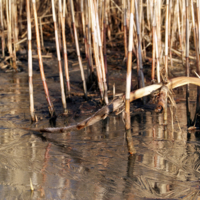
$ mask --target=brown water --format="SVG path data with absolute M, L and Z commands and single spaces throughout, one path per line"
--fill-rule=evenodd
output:
M 174 115 L 174 130 L 172 129 L 171 120 L 171 115 L 169 110 L 169 123 L 167 127 L 163 126 L 162 118 L 162 114 L 158 114 L 152 111 L 133 113 L 131 117 L 133 140 L 137 154 L 129 157 L 128 153 L 123 121 L 121 115 L 117 116 L 111 115 L 105 120 L 97 123 L 83 130 L 68 132 L 61 134 L 45 134 L 43 138 L 37 133 L 20 129 L 20 127 L 45 127 L 49 126 L 48 117 L 48 110 L 41 83 L 39 72 L 34 72 L 34 83 L 35 103 L 36 113 L 40 120 L 36 125 L 31 125 L 29 113 L 28 79 L 26 69 L 24 72 L 16 73 L 1 73 L 0 90 L 0 182 L 0 199 L 76 199 L 81 200 L 100 199 L 104 200 L 139 199 L 154 199 L 158 198 L 167 199 L 196 199 L 200 198 L 199 187 L 200 189 L 200 132 L 187 133 L 186 122 L 187 124 L 185 102 L 184 100 L 177 104 L 177 117 L 181 127 L 181 131 L 178 127 L 178 123 Z M 89 115 L 79 114 L 78 118 L 62 116 L 62 109 L 59 90 L 58 74 L 51 76 L 57 69 L 51 69 L 47 67 L 47 79 L 56 111 L 58 115 L 57 126 L 63 126 L 85 118 Z M 30 189 L 30 180 L 31 178 L 35 190 L 31 193 Z M 177 95 L 180 99 L 184 97 L 182 88 Z M 194 101 L 190 101 L 191 110 L 194 110 L 195 106 Z M 71 70 L 71 74 L 80 72 Z M 73 79 L 72 84 L 77 81 Z M 118 78 L 116 83 L 120 84 Z

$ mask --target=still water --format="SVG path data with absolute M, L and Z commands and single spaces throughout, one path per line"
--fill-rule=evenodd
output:
M 38 72 L 34 74 L 34 88 L 36 113 L 40 121 L 35 125 L 31 125 L 30 121 L 29 110 L 28 81 L 27 72 L 20 73 L 1 73 L 0 91 L 0 199 L 8 200 L 13 199 L 66 199 L 88 200 L 93 199 L 103 200 L 140 199 L 200 199 L 200 132 L 194 132 L 188 133 L 186 126 L 187 122 L 186 115 L 186 110 L 184 98 L 184 89 L 180 89 L 179 94 L 176 96 L 181 100 L 177 104 L 177 110 L 173 117 L 173 128 L 171 121 L 171 114 L 169 109 L 168 126 L 163 126 L 163 121 L 162 114 L 158 114 L 153 111 L 148 111 L 133 113 L 131 117 L 133 142 L 137 153 L 129 157 L 123 122 L 121 115 L 117 116 L 111 115 L 105 120 L 79 131 L 73 131 L 60 134 L 46 134 L 42 137 L 39 133 L 22 130 L 21 127 L 45 127 L 49 126 L 48 119 L 48 110 L 43 92 L 40 76 Z M 59 86 L 58 77 L 53 79 L 49 77 L 46 78 L 51 88 L 50 93 L 53 100 L 58 117 L 57 122 L 57 126 L 64 126 L 73 122 L 66 117 L 61 115 L 62 111 L 61 102 L 59 95 Z M 192 92 L 190 104 L 191 114 L 195 108 L 195 104 Z M 34 191 L 30 192 L 30 179 L 32 180 Z M 78 121 L 86 117 L 75 119 Z

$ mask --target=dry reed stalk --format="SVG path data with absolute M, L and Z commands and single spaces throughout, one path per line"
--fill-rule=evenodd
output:
M 70 99 L 70 91 L 71 93 L 70 82 L 69 73 L 68 64 L 67 49 L 66 39 L 65 34 L 65 14 L 66 6 L 66 2 L 67 1 L 63 0 L 63 11 L 61 21 L 62 34 L 63 48 L 64 65 L 65 72 L 66 82 L 68 93 L 69 94 L 67 95 Z
M 63 16 L 62 9 L 62 1 L 60 0 L 58 0 L 58 22 L 55 23 L 57 23 L 57 27 L 58 39 L 60 51 L 62 52 L 62 41 L 61 36 L 62 32 L 61 28 L 62 30 L 62 14 Z
M 198 43 L 196 26 L 194 13 L 193 2 L 193 0 L 191 0 L 191 7 L 192 23 L 193 31 L 194 43 L 196 54 L 196 65 L 197 73 L 198 73 L 200 72 L 199 59 L 199 52 Z
M 10 56 L 12 57 L 13 56 L 12 47 L 12 37 L 11 33 L 12 35 L 11 22 L 11 14 L 10 16 L 11 12 L 11 0 L 7 0 L 6 3 L 6 10 L 7 26 L 7 45 L 8 51 Z M 11 61 L 11 67 L 12 65 L 12 58 L 11 58 L 10 63 Z
M 48 103 L 49 112 L 51 116 L 51 117 L 55 117 L 55 113 L 53 105 L 50 99 L 48 88 L 46 81 L 46 78 L 45 77 L 43 63 L 41 53 L 40 39 L 38 25 L 38 19 L 37 15 L 36 6 L 35 0 L 32 0 L 33 11 L 34 15 L 35 27 L 36 36 L 37 46 L 37 50 L 39 62 L 40 71 L 44 89 L 46 98 Z
M 88 0 L 85 0 L 86 6 L 86 30 L 85 28 L 86 32 L 87 46 L 86 50 L 87 49 L 88 62 L 90 71 L 90 74 L 93 74 L 94 72 L 93 64 L 92 59 L 91 41 L 91 30 L 90 26 L 91 22 L 90 13 L 88 9 Z
M 198 35 L 197 36 L 198 41 L 197 45 L 198 43 L 199 57 L 199 61 L 200 59 L 200 48 L 199 50 L 200 46 L 200 7 L 199 9 L 200 4 L 200 0 L 197 0 L 196 7 L 197 22 L 197 31 Z M 200 70 L 198 66 L 198 68 L 197 73 L 200 74 Z
M 0 0 L 0 14 L 1 28 L 1 35 L 2 49 L 2 58 L 6 57 L 5 56 L 5 42 L 4 29 L 3 14 L 3 5 L 2 0 Z
M 107 30 L 107 35 L 109 40 L 111 41 L 112 40 L 111 33 L 111 24 L 112 26 L 111 20 L 110 9 L 111 11 L 110 6 L 110 2 L 111 4 L 110 0 L 106 0 L 108 1 L 106 5 L 106 10 L 109 12 L 106 12 L 106 17 L 107 21 L 106 19 L 107 24 L 106 22 Z
M 100 92 L 102 100 L 104 97 L 104 88 L 103 84 L 102 80 L 103 82 L 103 77 L 100 65 L 99 55 L 98 48 L 98 39 L 96 27 L 96 23 L 94 7 L 92 0 L 89 0 L 89 5 L 88 3 L 91 20 L 92 30 L 91 29 L 92 33 L 93 46 L 94 58 L 96 67 L 98 82 Z
M 64 112 L 65 113 L 67 113 L 67 107 L 65 93 L 64 88 L 64 84 L 62 68 L 61 58 L 60 51 L 59 41 L 58 34 L 57 22 L 56 17 L 54 4 L 54 0 L 50 1 L 52 2 L 52 8 L 53 18 L 55 34 L 55 38 L 57 54 L 58 63 L 59 73 L 60 82 L 61 94 L 62 101 Z M 60 5 L 59 8 L 60 9 L 63 7 Z M 60 3 L 61 4 L 61 0 L 59 0 L 59 5 Z M 63 10 L 59 11 L 62 15 L 62 11 Z M 62 21 L 62 18 L 61 19 Z
M 138 46 L 138 51 L 139 65 L 138 78 L 139 86 L 140 88 L 145 87 L 144 79 L 143 70 L 142 56 L 141 47 L 140 31 L 140 26 L 138 16 L 137 1 L 138 0 L 135 0 L 135 7 L 136 23 L 137 34 Z
M 157 30 L 157 37 L 158 39 L 157 38 L 158 44 L 158 52 L 159 62 L 161 57 L 160 55 L 161 55 L 162 44 L 161 37 L 161 13 L 162 1 L 158 0 L 156 6 L 157 4 L 156 15 L 156 19 L 157 23 L 156 21 L 157 26 L 156 24 Z
M 168 43 L 169 55 L 171 63 L 170 61 L 171 64 L 171 68 L 173 66 L 172 59 L 171 44 L 171 23 L 172 9 L 172 4 L 173 2 L 169 0 L 169 4 L 168 15 Z
M 89 62 L 88 49 L 87 41 L 86 32 L 86 25 L 85 21 L 84 8 L 83 0 L 81 0 L 81 15 L 82 23 L 83 33 L 85 48 L 85 52 L 87 64 L 87 74 L 89 77 L 89 70 L 90 66 Z
M 93 1 L 94 5 L 94 10 L 96 14 L 95 18 L 96 20 L 97 34 L 99 51 L 99 55 L 100 63 L 102 74 L 103 83 L 104 91 L 104 100 L 107 106 L 109 102 L 108 103 L 107 87 L 106 76 L 106 72 L 104 64 L 104 59 L 102 45 L 100 34 L 100 30 L 98 16 L 96 1 L 95 0 Z
M 109 79 L 107 71 L 108 71 L 107 68 L 107 61 L 106 46 L 106 29 L 107 31 L 106 22 L 106 12 L 107 12 L 106 8 L 107 0 L 104 0 L 104 8 L 103 23 L 103 46 L 104 62 L 105 71 L 107 83 L 108 89 L 109 87 Z
M 36 122 L 37 120 L 37 118 L 35 114 L 34 107 L 34 99 L 33 90 L 32 73 L 32 46 L 31 39 L 32 41 L 31 34 L 31 27 L 30 10 L 30 4 L 29 0 L 26 0 L 26 4 L 27 20 L 27 24 L 28 40 L 28 66 L 29 82 L 29 90 L 30 106 L 30 110 L 31 120 L 32 122 Z
M 41 45 L 43 51 L 44 49 L 44 41 L 43 34 L 42 21 L 42 17 L 39 17 L 39 25 L 40 29 L 41 41 Z
M 79 46 L 77 32 L 75 24 L 74 9 L 73 0 L 70 0 L 71 13 L 72 19 L 72 24 L 74 32 L 75 41 L 77 54 L 79 63 L 80 70 L 81 72 L 81 76 L 83 85 L 84 95 L 86 99 L 87 97 L 87 91 L 86 82 L 85 78 L 84 71 L 82 63 L 82 59 L 81 59 Z
M 168 18 L 169 10 L 169 0 L 166 0 L 166 8 L 165 23 L 165 75 L 167 79 L 168 77 L 168 29 L 169 31 L 168 25 L 169 27 L 168 23 L 169 17 Z
M 157 75 L 157 82 L 160 83 L 160 65 L 159 54 L 158 45 L 156 31 L 154 34 L 155 39 L 156 53 L 156 57 L 157 65 L 156 69 Z
M 189 69 L 190 71 L 189 66 L 189 15 L 188 11 L 189 11 L 188 9 L 189 5 L 188 0 L 185 0 L 186 10 L 186 74 L 188 78 L 189 76 Z
M 177 17 L 178 29 L 179 43 L 182 54 L 182 65 L 184 61 L 183 60 L 183 47 L 182 42 L 183 44 L 182 39 L 181 28 L 180 21 L 180 17 L 179 4 L 179 0 L 177 0 Z
M 154 0 L 154 9 L 153 24 L 153 29 L 155 26 L 155 30 L 153 32 L 153 41 L 154 41 L 153 45 L 156 47 L 154 47 L 155 49 L 156 59 L 157 67 L 156 65 L 157 82 L 160 83 L 160 68 L 159 53 L 159 48 L 157 36 L 156 28 L 158 25 L 156 20 L 157 18 L 156 5 L 158 1 L 156 0 Z M 151 79 L 154 80 L 154 77 Z M 153 69 L 152 70 L 153 72 Z
M 127 56 L 128 52 L 127 47 L 127 20 L 126 5 L 126 0 L 122 0 L 123 2 L 123 8 L 124 16 L 123 14 L 124 28 L 124 46 L 125 56 L 125 60 L 127 60 Z
M 156 46 L 155 41 L 155 36 L 154 36 L 156 33 L 156 0 L 154 0 L 153 3 L 153 11 L 152 26 L 152 41 L 153 39 L 152 44 L 152 64 L 151 79 L 153 83 L 155 80 L 154 81 L 155 77 L 155 44 Z
M 180 4 L 181 18 L 181 30 L 182 38 L 186 38 L 186 9 L 185 0 L 180 0 Z M 184 39 L 182 39 L 183 53 L 183 60 L 186 54 L 186 40 Z
M 128 55 L 127 66 L 126 83 L 126 91 L 125 112 L 125 126 L 126 130 L 129 130 L 131 128 L 130 119 L 130 96 L 131 86 L 132 68 L 132 55 L 133 37 L 133 28 L 134 14 L 133 16 L 134 8 L 134 0 L 131 0 L 130 15 L 129 35 Z

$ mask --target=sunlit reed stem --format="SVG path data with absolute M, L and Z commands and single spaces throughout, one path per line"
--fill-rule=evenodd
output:
M 139 84 L 139 88 L 141 88 L 145 86 L 144 80 L 143 69 L 142 57 L 141 46 L 140 31 L 140 27 L 138 17 L 137 1 L 138 0 L 135 0 L 135 9 L 136 23 L 137 35 L 138 45 L 138 49 L 139 65 L 138 78 Z
M 156 28 L 158 25 L 156 20 L 157 18 L 156 5 L 158 1 L 156 0 L 154 0 L 154 6 L 153 10 L 154 8 L 153 23 L 153 30 L 155 26 L 155 30 L 153 32 L 153 42 L 154 40 L 153 45 L 156 47 L 154 47 L 155 49 L 156 59 L 157 67 L 156 65 L 157 82 L 160 83 L 160 68 L 159 53 L 158 42 Z M 154 79 L 153 77 L 152 81 Z
M 71 93 L 70 82 L 69 73 L 68 64 L 67 49 L 66 39 L 65 32 L 65 14 L 66 6 L 66 2 L 67 1 L 63 0 L 63 12 L 61 20 L 62 20 L 61 23 L 62 29 L 62 33 L 63 49 L 64 65 L 65 72 L 66 82 L 68 92 L 68 96 L 70 99 L 70 91 Z
M 74 32 L 75 41 L 77 54 L 78 58 L 79 65 L 81 73 L 81 76 L 83 85 L 84 95 L 86 99 L 87 97 L 87 91 L 86 82 L 85 78 L 84 71 L 82 63 L 82 59 L 81 59 L 79 46 L 77 32 L 75 24 L 74 9 L 73 0 L 70 0 L 71 13 L 72 19 L 72 24 Z
M 49 108 L 49 112 L 52 118 L 53 117 L 55 116 L 55 113 L 53 105 L 50 99 L 48 88 L 46 81 L 45 75 L 44 72 L 43 62 L 41 54 L 40 38 L 39 34 L 38 23 L 38 19 L 37 15 L 36 6 L 35 0 L 32 0 L 33 11 L 34 13 L 35 29 L 36 34 L 37 48 L 38 57 L 39 61 L 39 65 L 40 69 L 41 77 L 43 84 L 44 89 L 46 98 L 48 103 Z
M 168 18 L 169 8 L 169 0 L 166 0 L 166 9 L 165 13 L 166 11 L 165 16 L 165 75 L 167 79 L 168 77 L 168 22 L 169 16 Z
M 125 123 L 126 130 L 129 130 L 131 128 L 130 119 L 130 97 L 131 85 L 132 67 L 132 55 L 133 37 L 133 22 L 134 14 L 133 16 L 134 6 L 134 0 L 131 0 L 130 15 L 129 35 L 128 52 L 127 68 L 126 81 L 126 93 L 125 110 Z
M 97 9 L 96 0 L 92 1 L 94 2 L 94 7 L 96 16 L 95 17 L 96 21 L 97 33 L 98 44 L 99 50 L 100 65 L 101 67 L 103 82 L 104 92 L 104 100 L 107 105 L 108 103 L 107 87 L 106 76 L 106 75 L 104 63 L 104 59 L 102 45 L 100 34 L 100 31 L 99 22 Z
M 1 30 L 2 34 L 1 35 L 2 49 L 2 56 L 4 59 L 5 55 L 5 42 L 4 29 L 3 14 L 3 5 L 2 0 L 0 0 L 0 16 L 1 26 Z
M 107 61 L 106 46 L 106 32 L 107 28 L 106 23 L 106 14 L 107 10 L 106 8 L 107 0 L 104 0 L 104 7 L 103 22 L 103 49 L 104 59 L 104 63 L 106 78 L 108 87 L 109 89 L 109 79 L 107 65 Z
M 31 38 L 32 40 L 31 35 L 31 26 L 30 9 L 30 4 L 29 0 L 26 0 L 26 4 L 27 20 L 27 25 L 28 41 L 28 66 L 29 82 L 29 89 L 30 105 L 30 109 L 31 121 L 34 122 L 36 121 L 36 118 L 34 108 L 34 99 L 33 90 L 32 73 L 32 47 Z
M 103 100 L 104 96 L 104 90 L 103 81 L 102 83 L 103 79 L 102 70 L 100 66 L 99 54 L 98 47 L 98 39 L 96 27 L 96 22 L 94 6 L 92 0 L 89 0 L 89 7 L 91 20 L 92 30 L 93 49 L 94 54 L 94 58 L 96 67 L 98 82 L 99 87 L 102 100 Z
M 188 10 L 189 5 L 188 0 L 185 0 L 186 10 L 186 74 L 188 78 L 189 76 L 189 17 L 188 13 L 189 9 Z
M 54 0 L 50 1 L 52 2 L 52 9 L 54 25 L 55 34 L 55 38 L 57 54 L 58 63 L 59 73 L 60 81 L 61 95 L 63 107 L 65 114 L 67 111 L 67 107 L 65 95 L 64 86 L 63 74 L 62 70 L 62 66 L 60 52 L 59 42 L 57 26 L 56 14 L 55 13 Z M 59 10 L 59 14 L 60 13 L 62 13 L 62 10 Z M 60 6 L 59 6 L 59 9 L 63 8 Z M 58 1 L 61 3 L 61 0 Z

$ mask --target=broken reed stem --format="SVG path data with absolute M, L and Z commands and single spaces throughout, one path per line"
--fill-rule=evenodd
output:
M 53 105 L 50 99 L 48 88 L 46 81 L 45 75 L 44 72 L 43 62 L 41 54 L 40 38 L 39 34 L 38 23 L 38 19 L 37 15 L 36 6 L 35 0 L 32 0 L 33 11 L 34 13 L 35 28 L 36 36 L 37 46 L 37 50 L 39 62 L 40 74 L 41 72 L 41 78 L 42 80 L 45 93 L 45 94 L 49 108 L 49 112 L 51 116 L 51 117 L 55 117 L 55 113 Z
M 61 94 L 62 101 L 64 112 L 65 114 L 67 111 L 67 107 L 65 94 L 64 87 L 64 82 L 63 77 L 62 66 L 60 52 L 59 40 L 58 35 L 57 22 L 56 17 L 54 4 L 54 0 L 51 0 L 52 4 L 53 21 L 54 22 L 55 38 L 57 54 L 58 63 L 59 73 L 60 82 Z M 59 0 L 59 3 L 61 3 L 61 0 Z M 62 13 L 62 9 L 61 11 L 58 11 Z M 61 9 L 61 6 L 58 7 Z
M 133 39 L 133 21 L 134 15 L 133 16 L 134 6 L 134 0 L 131 0 L 130 14 L 129 37 L 128 55 L 127 67 L 126 82 L 126 93 L 125 110 L 125 126 L 126 130 L 129 130 L 131 128 L 130 119 L 130 97 L 131 85 L 132 67 L 132 57 Z
M 75 24 L 74 9 L 73 0 L 70 0 L 71 13 L 72 19 L 72 24 L 74 32 L 75 41 L 77 54 L 79 63 L 80 70 L 81 72 L 81 76 L 83 85 L 84 95 L 86 99 L 87 97 L 87 91 L 86 82 L 85 78 L 84 71 L 82 63 L 82 58 L 81 60 L 79 45 L 78 41 L 77 30 Z
M 69 99 L 71 95 L 70 92 L 71 94 L 70 82 L 69 73 L 68 64 L 67 49 L 66 39 L 65 32 L 65 14 L 66 6 L 66 2 L 67 1 L 63 0 L 63 13 L 61 19 L 62 36 L 63 46 L 63 52 L 64 62 L 64 66 L 65 72 L 66 82 L 68 93 L 67 97 L 68 95 Z
M 31 34 L 31 27 L 30 10 L 30 4 L 29 0 L 26 0 L 26 4 L 27 20 L 27 25 L 28 41 L 28 66 L 29 82 L 29 90 L 30 106 L 30 110 L 31 120 L 32 122 L 36 122 L 37 120 L 37 118 L 35 114 L 34 107 L 34 99 L 33 90 L 32 73 L 32 47 L 31 38 L 32 40 L 31 36 L 32 32 Z

